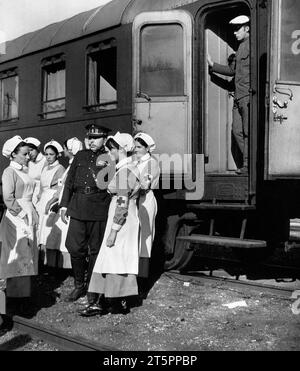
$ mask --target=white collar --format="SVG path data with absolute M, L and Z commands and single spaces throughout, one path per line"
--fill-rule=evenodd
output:
M 34 162 L 34 163 L 38 163 L 39 162 L 45 158 L 43 154 L 41 153 L 39 153 L 35 161 Z
M 48 169 L 53 168 L 59 165 L 59 161 L 57 159 L 53 164 L 49 165 L 48 163 Z
M 132 157 L 129 157 L 125 158 L 118 162 L 118 164 L 116 166 L 116 170 L 118 170 L 122 167 L 126 166 L 127 164 L 132 163 Z
M 17 170 L 23 170 L 23 166 L 15 161 L 13 159 L 10 163 L 10 167 L 11 167 Z
M 145 154 L 145 155 L 141 157 L 138 161 L 138 163 L 144 162 L 150 159 L 151 157 L 152 156 L 148 153 Z
M 71 165 L 74 159 L 74 157 L 72 157 L 69 161 L 69 165 Z

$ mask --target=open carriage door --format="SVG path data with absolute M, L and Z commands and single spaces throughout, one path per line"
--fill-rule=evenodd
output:
M 156 143 L 156 148 L 155 152 L 159 157 L 163 181 L 170 176 L 177 185 L 181 182 L 183 190 L 187 188 L 194 191 L 188 192 L 183 192 L 186 199 L 199 199 L 203 198 L 204 182 L 204 157 L 199 154 L 197 163 L 192 146 L 192 55 L 193 21 L 189 13 L 182 10 L 170 10 L 172 11 L 145 12 L 138 15 L 135 19 L 133 25 L 133 118 L 134 132 L 142 131 L 152 136 Z M 187 183 L 195 185 L 197 182 L 197 187 L 186 187 Z
M 266 175 L 267 179 L 290 178 L 300 178 L 300 1 L 292 0 L 274 0 L 270 3 L 272 7 L 271 34 L 270 53 L 269 57 L 270 67 L 270 99 L 269 126 L 267 132 L 267 148 Z

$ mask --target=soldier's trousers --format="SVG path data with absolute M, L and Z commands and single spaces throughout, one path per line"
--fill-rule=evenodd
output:
M 106 225 L 106 221 L 83 221 L 72 218 L 71 217 L 66 240 L 66 247 L 71 256 L 71 261 L 81 262 L 84 270 L 86 262 L 87 257 L 89 261 L 87 277 L 87 282 L 88 284 L 98 254 L 101 246 L 105 230 Z
M 240 150 L 243 155 L 243 160 L 244 166 L 248 166 L 248 143 L 249 121 L 249 96 L 236 100 L 233 109 L 233 118 L 232 131 Z

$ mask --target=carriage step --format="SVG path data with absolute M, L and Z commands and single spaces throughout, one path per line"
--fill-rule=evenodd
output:
M 215 210 L 234 211 L 252 211 L 256 209 L 255 206 L 251 205 L 243 204 L 239 204 L 219 203 L 202 203 L 198 204 L 191 204 L 186 207 L 190 210 Z
M 294 242 L 300 242 L 300 219 L 293 219 L 291 220 L 290 221 L 290 232 L 289 241 Z
M 250 249 L 265 248 L 267 245 L 266 241 L 260 240 L 241 239 L 237 238 L 225 237 L 213 236 L 196 234 L 194 235 L 177 237 L 177 240 L 179 240 L 191 243 L 189 244 L 198 245 L 217 246 L 226 247 L 239 248 Z M 197 248 L 197 245 L 192 247 Z
M 300 236 L 299 231 L 290 231 L 289 241 L 293 242 L 297 242 L 300 243 Z

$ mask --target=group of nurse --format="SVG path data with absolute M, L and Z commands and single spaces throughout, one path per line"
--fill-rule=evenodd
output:
M 70 259 L 65 243 L 68 227 L 60 218 L 58 211 L 65 181 L 71 164 L 77 152 L 83 149 L 83 143 L 76 138 L 68 139 L 62 146 L 54 139 L 44 145 L 44 154 L 40 152 L 40 140 L 31 137 L 23 139 L 19 136 L 15 136 L 4 143 L 2 153 L 10 162 L 2 175 L 2 186 L 3 200 L 6 206 L 0 225 L 0 280 L 5 280 L 5 290 L 0 291 L 0 313 L 5 314 L 5 297 L 22 298 L 31 296 L 31 277 L 38 274 L 40 263 L 56 267 L 71 268 Z M 83 310 L 81 315 L 86 316 L 102 314 L 101 302 L 100 298 L 136 295 L 138 281 L 149 276 L 149 264 L 155 231 L 155 219 L 157 212 L 157 205 L 153 190 L 157 187 L 159 179 L 159 169 L 158 162 L 152 154 L 155 144 L 152 138 L 144 133 L 139 133 L 133 138 L 128 134 L 118 133 L 108 139 L 106 147 L 111 158 L 116 161 L 116 171 L 114 176 L 108 185 L 108 191 L 112 196 L 105 233 L 89 286 L 89 291 L 98 294 L 97 299 Z M 130 172 L 134 181 L 124 190 L 119 188 L 121 175 L 125 168 L 127 176 Z M 58 160 L 62 153 L 69 159 L 69 166 L 66 170 Z M 117 207 L 122 200 L 127 204 L 127 208 Z M 120 256 L 121 246 L 125 252 L 125 256 Z M 130 137 L 134 143 L 129 145 L 128 139 Z M 125 274 L 113 274 L 124 271 L 125 266 Z M 118 293 L 114 294 L 115 289 Z
M 46 249 L 53 247 L 50 235 L 58 220 L 52 217 L 57 214 L 49 210 L 59 198 L 67 170 L 59 163 L 58 159 L 62 152 L 71 160 L 76 151 L 82 149 L 82 144 L 76 137 L 65 142 L 63 148 L 57 141 L 52 140 L 44 145 L 44 155 L 39 150 L 40 140 L 31 137 L 23 139 L 19 136 L 14 136 L 4 143 L 2 153 L 10 162 L 8 167 L 2 173 L 2 188 L 3 200 L 6 207 L 0 225 L 0 278 L 5 284 L 0 292 L 0 314 L 6 312 L 6 298 L 27 298 L 31 296 L 31 277 L 38 274 L 39 259 L 46 260 Z M 61 242 L 54 248 L 59 251 L 64 244 L 62 236 L 67 232 L 61 228 L 58 234 Z

